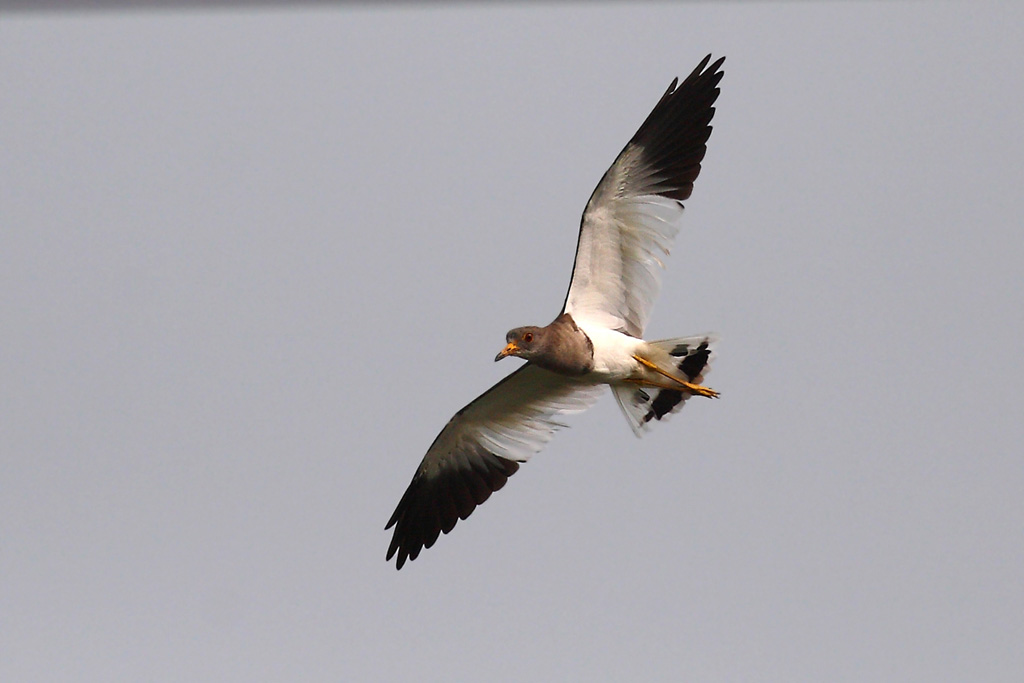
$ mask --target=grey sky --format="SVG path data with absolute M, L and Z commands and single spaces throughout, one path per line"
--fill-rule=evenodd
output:
M 0 679 L 7 681 L 214 680 L 396 680 L 1019 681 L 1024 675 L 1024 468 L 1022 243 L 1024 6 L 1005 3 L 764 3 L 660 5 L 466 6 L 0 16 L 0 594 Z M 491 362 L 510 326 L 548 322 L 558 311 L 568 282 L 580 213 L 595 183 L 668 85 L 709 53 L 727 56 L 714 131 L 647 337 L 719 332 L 723 341 L 708 381 L 724 398 L 696 402 L 638 442 L 609 396 L 562 433 L 468 520 L 400 572 L 384 562 L 386 521 L 426 448 L 451 414 L 514 367 Z

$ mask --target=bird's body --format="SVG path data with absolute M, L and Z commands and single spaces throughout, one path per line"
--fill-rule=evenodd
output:
M 640 354 L 643 358 L 648 352 L 648 344 L 643 340 L 615 330 L 592 325 L 579 324 L 580 329 L 590 340 L 593 345 L 593 369 L 587 379 L 593 382 L 611 384 L 618 384 L 630 379 L 643 377 L 650 372 L 633 357 Z
M 676 80 L 603 177 L 584 210 L 571 282 L 561 314 L 547 326 L 514 328 L 506 335 L 506 347 L 495 357 L 517 356 L 528 362 L 454 415 L 429 448 L 386 528 L 396 527 L 386 558 L 396 555 L 399 569 L 468 515 L 547 442 L 562 423 L 560 417 L 588 409 L 609 386 L 632 429 L 639 437 L 652 421 L 660 421 L 680 409 L 690 395 L 714 397 L 719 394 L 701 384 L 712 355 L 713 339 L 707 335 L 645 342 L 642 334 L 659 288 L 660 270 L 677 230 L 683 200 L 689 197 L 705 152 L 723 58 L 708 67 L 710 55 L 677 87 Z

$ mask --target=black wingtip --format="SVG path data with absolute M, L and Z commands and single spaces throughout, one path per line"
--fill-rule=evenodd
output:
M 683 85 L 703 76 L 711 75 L 715 79 L 715 86 L 725 72 L 720 70 L 727 57 L 722 56 L 709 66 L 708 65 L 713 55 L 708 53 L 683 81 Z M 668 94 L 672 93 L 676 90 L 679 80 L 677 76 L 672 82 Z
M 724 75 L 720 69 L 725 60 L 724 56 L 712 62 L 709 53 L 682 82 L 675 79 L 631 140 L 629 144 L 643 148 L 643 160 L 660 180 L 650 186 L 651 193 L 679 201 L 689 198 L 698 175 L 712 129 L 710 124 L 715 112 L 714 104 L 720 93 L 718 85 Z
M 494 492 L 503 488 L 507 481 L 519 468 L 519 463 L 497 456 L 480 447 L 468 453 L 460 465 L 454 465 L 435 474 L 426 475 L 420 470 L 414 477 L 384 529 L 395 528 L 386 556 L 386 562 L 397 556 L 396 569 L 401 569 L 407 561 L 414 561 L 423 549 L 432 547 L 442 533 L 450 533 L 460 519 L 464 520 Z

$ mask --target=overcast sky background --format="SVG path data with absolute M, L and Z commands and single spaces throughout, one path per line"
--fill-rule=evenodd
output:
M 0 679 L 5 681 L 372 680 L 1024 681 L 1024 461 L 1023 360 L 1024 3 L 736 3 L 732 4 L 372 7 L 0 15 Z M 713 134 L 647 337 L 719 332 L 723 341 L 708 382 L 723 398 L 697 401 L 637 441 L 610 396 L 579 417 L 479 510 L 400 573 L 384 561 L 387 520 L 427 447 L 451 414 L 518 364 L 491 362 L 510 326 L 548 322 L 559 311 L 568 282 L 580 213 L 594 185 L 669 84 L 709 53 L 728 56 Z

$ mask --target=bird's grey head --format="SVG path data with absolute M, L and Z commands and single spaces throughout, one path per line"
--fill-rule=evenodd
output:
M 527 326 L 511 329 L 506 336 L 507 346 L 495 357 L 496 361 L 510 355 L 519 357 L 531 362 L 544 369 L 567 376 L 582 376 L 594 369 L 593 346 L 590 339 L 575 323 L 569 314 L 563 313 L 546 327 Z
M 506 347 L 495 357 L 496 362 L 507 356 L 516 356 L 528 360 L 535 356 L 544 346 L 547 329 L 533 326 L 528 326 L 511 329 L 506 336 Z

